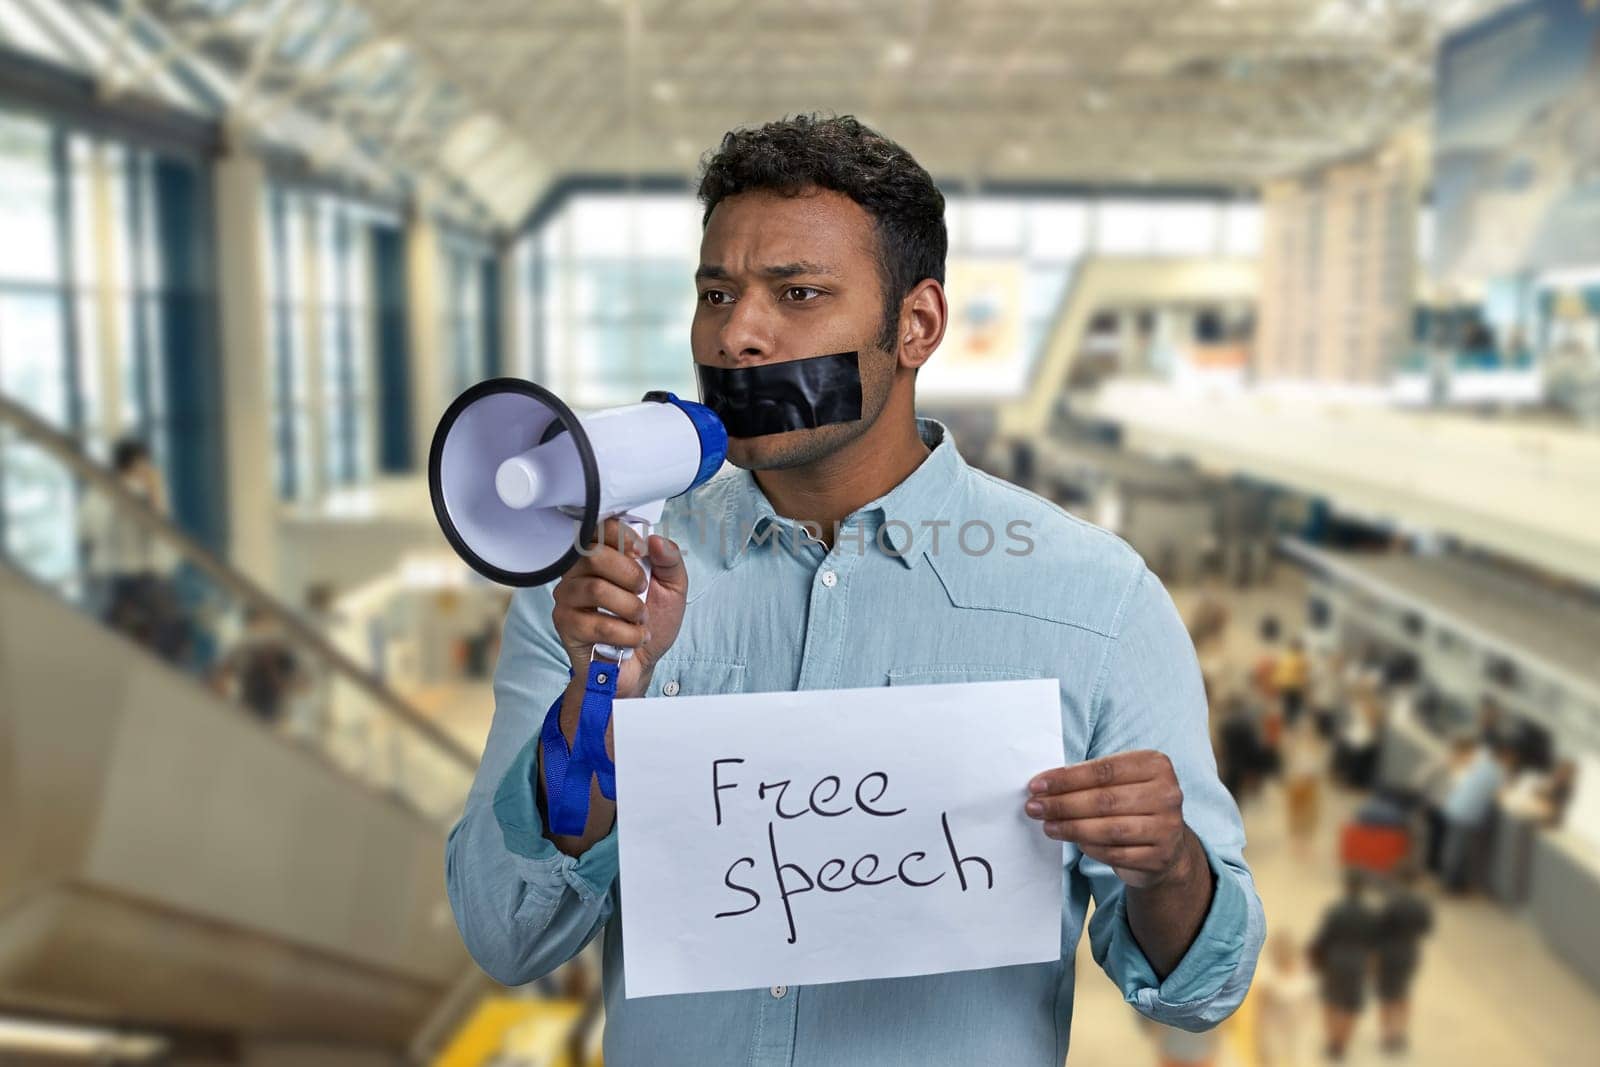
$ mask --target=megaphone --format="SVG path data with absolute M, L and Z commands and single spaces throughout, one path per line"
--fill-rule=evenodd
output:
M 552 392 L 530 381 L 499 377 L 473 385 L 453 401 L 442 416 L 430 448 L 428 475 L 434 513 L 450 545 L 473 570 L 502 585 L 533 587 L 554 580 L 576 563 L 606 518 L 619 517 L 641 533 L 659 523 L 665 501 L 706 481 L 721 467 L 727 452 L 727 430 L 710 408 L 665 392 L 649 392 L 639 403 L 606 409 L 580 418 Z M 620 663 L 632 650 L 597 644 L 594 653 Z M 648 556 L 639 560 L 649 576 Z

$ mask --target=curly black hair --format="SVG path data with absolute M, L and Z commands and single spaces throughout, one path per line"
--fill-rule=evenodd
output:
M 794 116 L 760 126 L 729 131 L 703 166 L 697 195 L 704 205 L 703 226 L 720 200 L 756 189 L 794 197 L 816 187 L 843 193 L 862 206 L 874 220 L 885 309 L 877 345 L 893 352 L 901 301 L 924 278 L 944 282 L 948 239 L 944 216 L 945 200 L 928 173 L 905 149 L 850 116 L 824 116 L 813 113 Z

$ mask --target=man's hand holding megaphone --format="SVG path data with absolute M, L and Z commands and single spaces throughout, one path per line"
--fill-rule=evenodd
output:
M 575 671 L 564 697 L 559 723 L 569 745 L 575 743 L 584 693 L 585 671 L 596 643 L 635 650 L 620 666 L 616 694 L 618 698 L 641 697 L 649 684 L 653 668 L 675 641 L 682 623 L 689 582 L 678 545 L 661 535 L 651 535 L 647 541 L 619 518 L 605 520 L 599 538 L 560 580 L 554 591 L 553 623 Z M 606 835 L 614 818 L 615 806 L 594 784 L 591 789 L 588 824 L 582 837 L 553 837 L 561 850 L 577 856 Z M 651 567 L 647 601 L 640 596 L 646 587 L 646 574 L 638 559 L 647 551 Z M 614 759 L 613 728 L 608 726 L 605 737 L 607 753 Z M 544 778 L 541 768 L 539 779 L 542 794 Z

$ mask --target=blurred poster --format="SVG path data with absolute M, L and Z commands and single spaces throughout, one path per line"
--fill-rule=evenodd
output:
M 1532 0 L 1469 27 L 1444 41 L 1438 59 L 1435 144 L 1436 273 L 1441 281 L 1463 283 L 1519 272 L 1600 263 L 1600 0 Z
M 919 375 L 918 395 L 1006 396 L 1019 394 L 1025 389 L 1028 363 L 1024 334 L 1024 292 L 1022 263 L 1014 259 L 953 258 L 947 263 L 945 287 L 949 304 L 949 323 L 941 346 Z

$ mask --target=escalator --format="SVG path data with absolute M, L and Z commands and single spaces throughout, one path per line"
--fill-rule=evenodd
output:
M 442 866 L 445 834 L 460 810 L 478 760 L 304 619 L 185 535 L 63 435 L 15 403 L 0 397 L 0 478 L 6 479 L 0 539 L 0 1015 L 209 1036 L 225 1045 L 317 1043 L 415 1055 L 431 1033 L 437 1047 L 451 1023 L 439 1013 L 469 1011 L 482 981 L 460 944 L 446 899 Z M 126 536 L 132 531 L 159 557 L 178 640 L 157 642 L 107 600 L 107 576 L 85 566 L 71 519 L 91 503 Z M 244 679 L 238 648 L 271 648 L 289 667 L 272 703 Z

